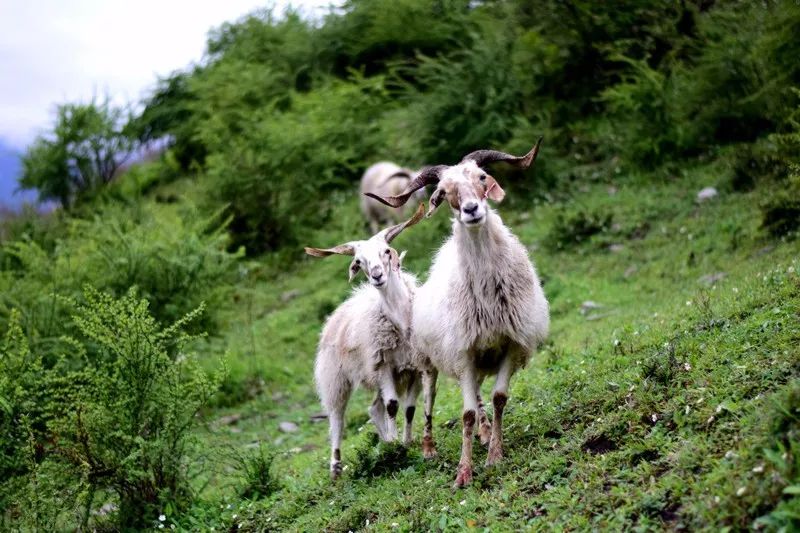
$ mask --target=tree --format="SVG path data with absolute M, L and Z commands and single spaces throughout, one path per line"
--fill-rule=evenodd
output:
M 98 104 L 94 100 L 87 104 L 64 104 L 57 107 L 55 124 L 52 131 L 37 138 L 23 157 L 23 173 L 20 183 L 22 188 L 38 190 L 40 200 L 58 200 L 64 208 L 69 208 L 82 196 L 95 191 L 112 180 L 120 168 L 136 149 L 139 142 L 127 133 L 128 113 L 122 108 L 114 107 L 106 100 Z

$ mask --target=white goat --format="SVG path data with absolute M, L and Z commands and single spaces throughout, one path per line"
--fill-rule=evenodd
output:
M 405 218 L 411 215 L 410 210 L 401 210 L 393 209 L 369 197 L 365 193 L 369 192 L 384 196 L 391 196 L 399 194 L 405 189 L 416 173 L 409 169 L 401 167 L 393 163 L 384 161 L 372 165 L 364 173 L 361 179 L 360 190 L 360 205 L 363 215 L 369 224 L 371 232 L 376 233 L 381 225 L 394 222 L 399 223 Z M 421 200 L 424 195 L 424 190 L 415 196 Z
M 420 390 L 420 376 L 412 365 L 408 338 L 411 316 L 411 301 L 417 286 L 416 278 L 400 269 L 402 257 L 388 244 L 405 229 L 417 223 L 423 216 L 424 209 L 421 204 L 413 217 L 405 222 L 385 229 L 365 241 L 353 241 L 328 249 L 304 248 L 307 254 L 319 257 L 337 254 L 354 256 L 349 268 L 350 282 L 362 269 L 370 282 L 361 286 L 329 316 L 321 333 L 315 365 L 315 382 L 321 402 L 329 416 L 331 447 L 330 472 L 334 480 L 342 472 L 340 447 L 346 406 L 352 391 L 358 386 L 377 391 L 377 396 L 368 411 L 381 440 L 392 441 L 397 439 L 396 416 L 400 399 L 405 410 L 404 444 L 409 445 L 416 400 Z
M 549 307 L 526 249 L 487 204 L 487 198 L 499 203 L 506 194 L 493 178 L 481 168 L 493 162 L 503 161 L 521 168 L 529 167 L 538 153 L 540 140 L 529 153 L 521 157 L 490 150 L 476 151 L 465 156 L 459 164 L 452 166 L 441 165 L 423 170 L 401 195 L 380 200 L 391 206 L 402 206 L 414 191 L 428 184 L 438 184 L 430 199 L 429 216 L 444 199 L 450 204 L 454 217 L 452 234 L 435 256 L 428 280 L 418 290 L 413 303 L 412 346 L 422 359 L 418 364 L 427 363 L 458 380 L 463 396 L 463 419 L 462 452 L 454 485 L 463 487 L 472 481 L 472 443 L 476 414 L 480 417 L 479 434 L 483 443 L 489 443 L 487 467 L 503 458 L 502 419 L 512 375 L 527 363 L 531 353 L 547 336 L 549 327 Z M 490 428 L 479 395 L 480 384 L 487 375 L 497 375 L 492 394 L 494 418 Z M 425 385 L 426 437 L 430 437 L 427 421 L 433 406 L 435 386 Z

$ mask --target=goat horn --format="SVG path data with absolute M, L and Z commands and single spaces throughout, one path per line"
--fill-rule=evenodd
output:
M 404 222 L 383 230 L 385 233 L 384 237 L 387 243 L 389 243 L 401 233 L 405 229 L 418 223 L 424 216 L 424 204 L 420 203 L 419 207 L 411 218 Z
M 305 252 L 309 255 L 317 257 L 324 257 L 335 254 L 354 256 L 355 252 L 354 247 L 350 244 L 343 244 L 327 249 L 322 249 L 309 247 L 305 247 Z
M 463 157 L 461 163 L 471 160 L 481 167 L 488 164 L 501 161 L 512 165 L 519 168 L 526 169 L 532 164 L 538 155 L 539 147 L 543 137 L 540 137 L 533 148 L 524 156 L 517 157 L 503 152 L 492 150 L 481 150 L 475 151 Z
M 420 172 L 418 176 L 409 183 L 403 193 L 399 195 L 384 198 L 376 194 L 368 192 L 364 194 L 388 206 L 395 208 L 399 207 L 405 204 L 414 192 L 424 187 L 429 184 L 433 184 L 438 183 L 441 171 L 448 167 L 445 165 L 436 165 L 438 166 L 427 167 Z

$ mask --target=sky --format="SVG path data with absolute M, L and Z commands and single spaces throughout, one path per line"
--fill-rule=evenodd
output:
M 117 104 L 136 103 L 154 86 L 157 79 L 201 60 L 208 31 L 226 21 L 233 21 L 254 10 L 270 5 L 269 0 L 195 0 L 0 0 L 0 143 L 20 151 L 51 124 L 55 104 L 70 102 L 88 102 L 95 96 L 101 98 L 107 95 Z M 310 17 L 324 14 L 331 0 L 290 0 Z M 276 0 L 277 14 L 282 12 L 289 0 Z

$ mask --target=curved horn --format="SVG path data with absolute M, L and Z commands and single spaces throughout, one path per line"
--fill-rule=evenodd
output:
M 481 150 L 475 151 L 463 157 L 461 163 L 471 160 L 481 167 L 488 164 L 501 161 L 523 169 L 527 168 L 531 165 L 538 155 L 539 147 L 543 137 L 540 137 L 533 148 L 524 156 L 517 157 L 503 152 L 492 150 Z
M 309 247 L 305 247 L 305 252 L 309 255 L 317 257 L 324 257 L 335 254 L 354 256 L 355 248 L 350 243 L 345 244 L 339 245 L 333 248 L 326 249 L 322 249 Z
M 406 187 L 406 189 L 400 195 L 384 198 L 376 194 L 368 192 L 365 195 L 391 207 L 397 208 L 405 204 L 414 192 L 424 187 L 429 184 L 433 184 L 438 183 L 440 172 L 448 166 L 444 165 L 436 165 L 438 166 L 427 167 L 422 170 L 417 177 L 412 180 Z
M 418 223 L 424 216 L 424 204 L 420 203 L 419 207 L 411 218 L 406 221 L 383 230 L 385 232 L 384 237 L 387 243 L 389 243 L 401 233 L 405 229 Z

